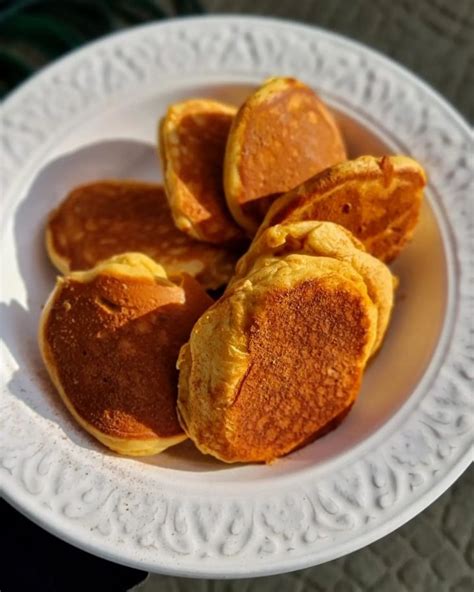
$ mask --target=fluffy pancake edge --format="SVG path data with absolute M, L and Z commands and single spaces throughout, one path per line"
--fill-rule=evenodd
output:
M 256 236 L 260 235 L 265 229 L 278 223 L 320 219 L 314 214 L 310 214 L 312 208 L 330 198 L 332 193 L 353 182 L 358 182 L 361 186 L 357 196 L 363 200 L 364 190 L 364 183 L 375 183 L 379 185 L 379 189 L 381 196 L 390 185 L 396 182 L 400 185 L 404 181 L 411 183 L 413 187 L 411 205 L 398 220 L 407 219 L 404 230 L 404 234 L 398 244 L 390 245 L 390 238 L 385 254 L 378 243 L 390 231 L 390 226 L 384 227 L 375 235 L 363 241 L 366 248 L 372 254 L 386 262 L 392 261 L 412 237 L 418 219 L 423 196 L 423 189 L 427 182 L 425 170 L 418 162 L 404 155 L 380 156 L 363 156 L 334 165 L 320 172 L 274 201 L 259 228 Z M 340 215 L 332 214 L 332 219 L 326 218 L 326 220 L 344 225 Z M 348 196 L 347 201 L 350 207 L 351 200 Z M 392 193 L 396 192 L 393 186 Z
M 79 414 L 69 399 L 61 383 L 49 344 L 45 337 L 46 324 L 50 313 L 56 301 L 60 297 L 62 288 L 66 280 L 62 277 L 58 277 L 54 288 L 45 304 L 40 317 L 37 337 L 40 352 L 49 376 L 61 399 L 72 416 L 82 428 L 108 448 L 119 454 L 129 456 L 144 456 L 157 454 L 187 439 L 186 432 L 169 437 L 145 438 L 123 438 L 107 434 L 99 430 Z M 107 272 L 116 277 L 156 278 L 170 285 L 164 268 L 148 257 L 140 253 L 128 253 L 123 255 L 119 255 L 101 263 L 89 270 L 69 273 L 68 277 L 77 281 L 87 283 L 99 274 Z
M 345 155 L 346 151 L 343 139 L 340 131 L 332 114 L 317 94 L 309 87 L 300 80 L 289 77 L 272 77 L 265 80 L 262 84 L 243 104 L 235 117 L 229 133 L 224 164 L 224 187 L 228 207 L 237 223 L 246 230 L 249 236 L 254 236 L 258 228 L 258 224 L 252 216 L 245 213 L 240 203 L 239 197 L 243 190 L 243 184 L 240 174 L 240 158 L 244 144 L 244 137 L 246 129 L 246 123 L 252 111 L 270 99 L 274 95 L 288 89 L 310 89 L 314 96 L 319 114 L 332 131 L 341 154 Z
M 223 211 L 221 215 L 221 221 L 225 227 L 220 234 L 223 238 L 219 239 L 205 231 L 205 224 L 197 224 L 185 212 L 184 206 L 187 201 L 196 199 L 192 193 L 176 172 L 173 162 L 167 155 L 172 148 L 168 141 L 169 137 L 176 133 L 182 116 L 189 111 L 199 113 L 198 108 L 213 108 L 216 113 L 220 113 L 234 117 L 238 111 L 236 107 L 208 99 L 189 99 L 184 101 L 170 105 L 165 116 L 160 119 L 157 130 L 158 138 L 158 156 L 161 163 L 165 188 L 172 215 L 177 228 L 197 240 L 218 244 L 236 241 L 242 238 L 241 230 L 229 212 L 226 217 Z M 227 207 L 223 189 L 223 207 Z
M 303 284 L 306 278 L 314 280 L 315 274 L 312 268 L 315 258 L 303 255 L 294 255 L 286 261 L 276 261 L 264 269 L 260 269 L 241 280 L 200 318 L 193 329 L 189 342 L 183 346 L 179 358 L 180 379 L 178 399 L 178 416 L 183 427 L 201 452 L 212 455 L 226 462 L 271 462 L 276 456 L 270 453 L 264 458 L 240 457 L 224 437 L 224 445 L 209 442 L 209 434 L 216 433 L 224 434 L 233 427 L 226 426 L 223 411 L 233 405 L 241 385 L 252 362 L 249 356 L 245 326 L 250 317 L 247 309 L 246 295 L 255 291 L 253 298 L 258 300 L 258 292 L 265 288 L 258 276 L 267 275 L 268 284 L 272 286 L 272 275 L 288 266 L 295 268 L 295 261 L 299 269 L 297 274 L 284 272 L 276 292 Z M 376 308 L 368 296 L 365 284 L 359 275 L 347 265 L 327 260 L 320 275 L 324 281 L 334 270 L 344 268 L 342 276 L 338 274 L 338 282 L 348 282 L 364 303 L 367 321 L 367 341 L 363 344 L 364 351 L 362 364 L 366 363 L 376 338 Z M 223 306 L 227 307 L 223 321 L 217 313 Z M 210 347 L 209 343 L 224 344 L 224 350 Z M 197 393 L 194 385 L 202 385 Z M 288 453 L 298 445 L 283 453 Z M 208 344 L 207 350 L 202 344 Z M 197 414 L 201 414 L 197 422 Z M 230 451 L 225 449 L 230 445 Z
M 385 264 L 365 251 L 364 245 L 345 228 L 335 223 L 308 220 L 300 222 L 287 222 L 266 228 L 255 238 L 246 254 L 237 262 L 236 273 L 228 286 L 229 290 L 234 283 L 254 270 L 267 264 L 273 258 L 292 254 L 303 254 L 318 257 L 330 257 L 350 263 L 363 278 L 371 298 L 378 310 L 377 337 L 372 354 L 379 349 L 388 326 L 394 302 L 394 290 L 396 286 L 396 279 Z

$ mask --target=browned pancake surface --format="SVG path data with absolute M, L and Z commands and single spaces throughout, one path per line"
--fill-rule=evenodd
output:
M 268 80 L 241 108 L 232 127 L 226 154 L 226 191 L 229 207 L 238 221 L 254 231 L 263 218 L 274 197 L 286 192 L 323 169 L 346 158 L 345 148 L 339 131 L 331 114 L 313 91 L 301 82 L 291 78 L 285 79 Z M 238 173 L 238 185 L 231 177 L 230 171 L 234 166 Z
M 172 105 L 160 124 L 160 147 L 167 193 L 173 217 L 179 229 L 197 239 L 218 244 L 241 239 L 242 233 L 227 210 L 223 186 L 223 164 L 226 144 L 229 130 L 236 112 L 235 108 L 211 100 L 195 99 Z
M 100 274 L 87 283 L 66 278 L 53 302 L 43 329 L 46 361 L 54 370 L 70 403 L 84 420 L 105 435 L 123 438 L 146 439 L 160 437 L 171 437 L 182 432 L 176 416 L 177 380 L 176 362 L 180 347 L 187 339 L 195 321 L 212 302 L 195 280 L 187 276 L 183 277 L 182 286 L 150 279 Z
M 269 458 L 281 456 L 313 437 L 351 405 L 359 389 L 362 375 L 361 369 L 353 361 L 362 358 L 367 339 L 367 317 L 357 298 L 343 289 L 334 292 L 326 290 L 321 281 L 307 281 L 290 292 L 276 292 L 267 296 L 264 309 L 254 318 L 249 330 L 248 349 L 251 363 L 229 414 L 229 421 L 233 422 L 232 447 L 238 448 L 240 454 L 249 458 L 268 454 Z
M 181 349 L 178 365 L 180 370 L 178 404 L 179 418 L 186 432 L 200 450 L 228 462 L 268 462 L 292 451 L 333 427 L 340 421 L 357 396 L 365 364 L 375 342 L 377 313 L 361 277 L 348 263 L 329 258 L 303 255 L 290 255 L 272 261 L 241 279 L 198 320 L 191 333 L 189 342 Z
M 278 192 L 285 192 L 318 171 L 333 163 L 335 158 L 344 158 L 342 150 L 333 155 L 319 148 L 332 143 L 334 133 L 332 126 L 325 124 L 319 113 L 319 104 L 310 88 L 304 87 L 289 87 L 285 92 L 277 94 L 267 103 L 258 106 L 247 123 L 243 140 L 244 148 L 239 168 L 243 184 L 243 203 L 265 196 L 273 195 Z
M 414 160 L 405 156 L 386 156 L 382 157 L 364 156 L 328 168 L 276 200 L 268 212 L 259 230 L 260 234 L 265 228 L 284 222 L 293 222 L 307 220 L 329 221 L 342 225 L 363 243 L 369 253 L 386 262 L 392 261 L 412 237 L 419 217 L 426 177 L 423 168 Z
M 228 280 L 233 271 L 236 255 L 219 247 L 193 240 L 177 229 L 172 219 L 162 185 L 131 181 L 103 180 L 80 186 L 73 190 L 52 214 L 47 225 L 48 249 L 53 261 L 61 271 L 90 269 L 99 262 L 125 252 L 140 252 L 146 254 L 165 267 L 169 274 L 186 272 L 195 277 L 207 288 L 217 288 Z

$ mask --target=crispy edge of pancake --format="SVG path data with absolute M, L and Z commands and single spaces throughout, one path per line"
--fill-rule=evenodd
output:
M 235 455 L 231 458 L 222 453 L 222 448 L 199 438 L 198 432 L 204 430 L 207 436 L 218 428 L 224 437 L 229 428 L 225 420 L 225 409 L 231 406 L 238 395 L 240 385 L 251 364 L 250 355 L 247 348 L 248 342 L 245 326 L 252 313 L 248 308 L 248 300 L 257 302 L 256 309 L 263 305 L 258 301 L 260 293 L 266 290 L 289 290 L 308 280 L 338 276 L 339 280 L 351 285 L 352 290 L 358 292 L 365 301 L 367 316 L 370 322 L 367 341 L 364 345 L 363 366 L 367 362 L 376 338 L 377 311 L 367 292 L 363 278 L 347 263 L 328 258 L 317 258 L 306 255 L 291 255 L 272 262 L 263 269 L 258 269 L 238 281 L 229 292 L 207 310 L 195 324 L 188 343 L 182 346 L 178 360 L 179 380 L 177 409 L 178 417 L 182 427 L 202 453 L 211 455 L 226 463 L 243 462 L 270 462 L 298 447 L 299 443 L 281 455 L 269 455 L 265 458 L 253 459 L 239 457 Z M 219 318 L 218 311 L 223 304 L 231 309 L 223 318 Z M 200 392 L 192 392 L 192 385 L 197 383 L 204 386 Z M 204 424 L 204 428 L 196 423 L 197 413 Z M 323 270 L 318 260 L 324 260 Z M 358 397 L 356 392 L 350 404 Z M 320 268 L 316 274 L 314 267 Z M 196 382 L 196 372 L 200 376 Z
M 228 207 L 232 215 L 238 224 L 248 232 L 252 237 L 258 229 L 258 225 L 252 217 L 244 213 L 239 201 L 243 186 L 239 172 L 240 156 L 244 144 L 243 140 L 245 133 L 247 121 L 253 109 L 259 106 L 276 94 L 287 89 L 311 88 L 299 80 L 291 77 L 271 77 L 263 82 L 261 86 L 251 95 L 247 99 L 237 112 L 229 133 L 224 162 L 224 189 Z M 342 147 L 345 149 L 340 131 L 332 115 L 320 98 L 314 93 L 321 115 L 334 131 L 336 136 L 341 138 Z
M 46 323 L 52 308 L 64 285 L 66 279 L 58 276 L 56 284 L 47 301 L 41 314 L 38 332 L 38 342 L 43 361 L 52 382 L 69 412 L 81 427 L 108 448 L 117 453 L 129 456 L 144 456 L 157 454 L 187 439 L 186 433 L 167 438 L 153 438 L 147 439 L 123 438 L 107 435 L 96 428 L 80 415 L 76 411 L 64 390 L 54 363 L 52 353 L 45 337 Z M 165 269 L 148 257 L 140 253 L 129 253 L 116 256 L 99 264 L 90 270 L 73 272 L 68 276 L 77 281 L 88 283 L 102 273 L 109 273 L 115 277 L 156 278 L 167 280 Z
M 70 260 L 65 256 L 61 255 L 55 247 L 54 234 L 51 229 L 51 221 L 60 209 L 62 208 L 73 192 L 86 188 L 92 185 L 104 183 L 117 186 L 126 186 L 133 187 L 140 185 L 150 189 L 154 189 L 163 187 L 160 183 L 156 183 L 134 179 L 124 179 L 102 178 L 79 184 L 70 189 L 65 196 L 50 212 L 46 221 L 44 233 L 44 242 L 48 256 L 52 264 L 64 275 L 71 272 Z M 107 260 L 104 260 L 95 264 L 98 265 Z M 113 258 L 117 256 L 112 256 L 109 260 Z
M 397 280 L 383 262 L 366 252 L 364 245 L 349 231 L 340 225 L 331 222 L 309 221 L 282 223 L 265 229 L 254 240 L 247 251 L 237 263 L 236 272 L 227 289 L 230 290 L 235 282 L 253 271 L 270 263 L 272 259 L 284 256 L 292 253 L 309 255 L 319 257 L 329 257 L 350 263 L 363 278 L 367 286 L 368 292 L 378 311 L 377 336 L 372 355 L 379 349 L 389 324 L 394 302 L 394 292 L 397 286 Z
M 172 104 L 168 108 L 165 116 L 160 119 L 157 128 L 158 141 L 157 145 L 158 157 L 161 165 L 166 194 L 174 222 L 178 229 L 195 239 L 215 244 L 219 244 L 240 239 L 242 236 L 239 225 L 233 226 L 234 221 L 229 212 L 223 239 L 218 241 L 215 236 L 207 234 L 183 210 L 182 204 L 190 199 L 194 200 L 195 198 L 186 185 L 180 178 L 174 167 L 173 159 L 167 156 L 168 151 L 173 147 L 168 145 L 167 140 L 171 134 L 175 133 L 181 119 L 185 115 L 202 112 L 204 108 L 211 109 L 215 112 L 235 116 L 238 108 L 220 102 L 208 99 L 191 99 Z M 227 208 L 223 189 L 223 200 L 222 207 Z
M 204 244 L 206 248 L 219 250 L 218 255 L 197 274 L 192 268 L 194 259 L 190 257 L 184 264 L 170 264 L 155 262 L 167 268 L 169 275 L 175 275 L 181 273 L 187 273 L 193 277 L 207 290 L 213 290 L 218 289 L 229 281 L 233 271 L 228 272 L 227 267 L 232 268 L 238 258 L 237 254 L 230 249 L 216 245 Z M 119 185 L 127 184 L 131 186 L 138 184 L 153 188 L 165 189 L 162 184 L 130 179 L 109 179 L 105 178 L 75 186 L 50 213 L 46 222 L 44 234 L 44 242 L 48 256 L 54 267 L 64 275 L 71 273 L 71 263 L 69 258 L 61 255 L 55 247 L 53 233 L 50 227 L 50 221 L 68 198 L 73 191 L 98 183 L 107 183 Z M 183 234 L 187 241 L 192 239 Z M 97 265 L 108 259 L 104 259 L 96 264 Z M 204 245 L 200 240 L 197 244 Z
M 64 275 L 70 272 L 70 261 L 66 257 L 62 257 L 56 250 L 54 246 L 53 234 L 50 228 L 48 223 L 46 227 L 45 234 L 45 245 L 48 256 L 51 262 L 54 266 L 59 271 Z
M 285 221 L 298 221 L 293 218 L 298 210 L 302 212 L 313 203 L 324 199 L 338 187 L 342 188 L 345 183 L 356 181 L 362 183 L 375 181 L 386 187 L 397 176 L 415 179 L 414 186 L 414 206 L 417 210 L 413 226 L 407 233 L 401 246 L 396 252 L 383 259 L 386 263 L 392 261 L 403 247 L 412 237 L 417 221 L 423 197 L 423 188 L 426 184 L 427 180 L 426 174 L 423 168 L 416 160 L 404 155 L 393 155 L 377 157 L 365 155 L 329 167 L 278 198 L 273 202 L 257 232 L 257 238 L 266 228 Z M 384 229 L 378 234 L 382 234 L 388 230 Z

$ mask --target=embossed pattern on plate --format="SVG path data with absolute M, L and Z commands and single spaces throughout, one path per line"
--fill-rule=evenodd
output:
M 5 208 L 3 244 L 12 266 L 2 266 L 2 332 L 8 347 L 2 347 L 2 362 L 5 378 L 0 400 L 0 466 L 4 496 L 37 522 L 71 542 L 99 555 L 148 570 L 184 575 L 234 577 L 283 572 L 330 560 L 380 538 L 423 509 L 453 482 L 470 461 L 472 410 L 468 379 L 472 378 L 472 356 L 469 352 L 472 272 L 469 245 L 472 235 L 468 214 L 468 200 L 474 191 L 473 177 L 467 157 L 473 145 L 470 130 L 449 106 L 421 82 L 386 59 L 357 44 L 316 29 L 271 20 L 233 17 L 219 17 L 176 21 L 142 27 L 97 42 L 52 65 L 13 94 L 2 107 L 2 185 Z M 21 337 L 32 329 L 27 313 L 21 326 L 12 322 L 18 303 L 27 302 L 27 288 L 18 278 L 16 259 L 21 257 L 21 240 L 13 245 L 13 218 L 34 175 L 72 130 L 85 126 L 94 116 L 136 100 L 187 77 L 216 85 L 220 80 L 255 81 L 273 73 L 289 73 L 301 77 L 387 139 L 425 164 L 430 178 L 431 200 L 441 229 L 447 264 L 447 310 L 439 344 L 428 368 L 409 400 L 385 425 L 352 452 L 284 478 L 245 483 L 240 490 L 233 481 L 193 478 L 186 485 L 173 472 L 108 455 L 74 429 L 57 429 L 57 417 L 63 413 L 46 385 L 43 374 L 27 361 L 37 355 L 34 341 Z

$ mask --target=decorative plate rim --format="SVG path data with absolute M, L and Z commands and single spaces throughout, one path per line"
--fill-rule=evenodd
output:
M 471 131 L 460 115 L 435 91 L 395 62 L 357 42 L 317 28 L 277 19 L 236 16 L 209 16 L 152 23 L 105 37 L 77 50 L 42 70 L 7 98 L 2 106 L 3 184 L 11 201 L 16 185 L 60 134 L 70 127 L 78 117 L 111 96 L 126 96 L 135 81 L 149 82 L 151 74 L 170 78 L 174 68 L 200 75 L 263 75 L 269 71 L 288 71 L 318 81 L 323 93 L 333 94 L 393 136 L 433 162 L 432 185 L 444 198 L 434 197 L 447 249 L 451 307 L 437 348 L 423 378 L 416 388 L 417 394 L 390 419 L 391 433 L 382 444 L 381 429 L 360 446 L 352 464 L 344 454 L 334 475 L 326 469 L 315 484 L 316 469 L 295 482 L 288 478 L 280 482 L 280 492 L 257 491 L 251 500 L 247 491 L 240 497 L 220 491 L 218 495 L 202 495 L 199 490 L 184 494 L 177 486 L 150 474 L 133 490 L 113 482 L 114 471 L 104 466 L 104 474 L 90 474 L 64 442 L 48 441 L 48 434 L 11 399 L 5 386 L 0 403 L 0 467 L 3 496 L 34 521 L 65 540 L 102 557 L 148 571 L 198 577 L 248 577 L 296 570 L 330 560 L 366 545 L 391 532 L 429 505 L 466 469 L 471 460 L 469 380 L 472 375 L 472 357 L 469 352 L 469 319 L 472 309 L 468 285 L 473 275 L 468 246 L 472 235 L 466 214 L 473 178 L 464 154 L 472 141 Z M 73 68 L 90 60 L 92 80 L 83 82 Z M 24 418 L 25 429 L 15 434 L 7 427 L 13 417 Z M 178 47 L 194 68 L 176 61 Z M 114 68 L 125 78 L 125 86 L 117 89 Z M 166 490 L 151 494 L 148 486 L 158 484 Z M 5 369 L 9 362 L 7 351 L 2 351 Z M 419 387 L 428 374 L 432 384 Z M 366 93 L 380 93 L 376 101 Z M 52 120 L 58 125 L 50 135 Z M 31 114 L 40 117 L 31 124 Z

